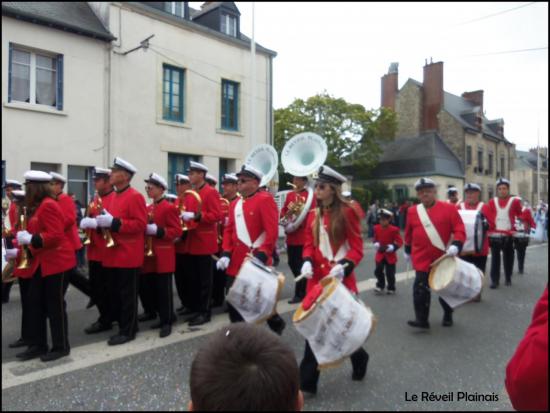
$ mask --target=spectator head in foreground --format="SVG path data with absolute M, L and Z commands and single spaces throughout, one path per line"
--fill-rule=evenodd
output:
M 225 327 L 215 333 L 206 345 L 200 349 L 192 363 L 190 377 L 190 387 L 191 399 L 188 410 L 207 411 L 300 411 L 303 406 L 303 396 L 299 389 L 299 371 L 294 352 L 278 336 L 262 327 L 242 322 Z

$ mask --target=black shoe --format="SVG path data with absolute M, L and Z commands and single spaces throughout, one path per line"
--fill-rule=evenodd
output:
M 416 327 L 416 328 L 429 329 L 430 327 L 429 322 L 422 322 L 415 320 L 413 321 L 409 321 L 407 322 L 409 326 Z
M 172 326 L 170 325 L 165 325 L 160 329 L 159 336 L 161 338 L 162 338 L 170 335 L 172 331 Z
M 388 295 L 395 295 L 396 291 L 395 289 L 388 289 L 386 293 Z
M 112 325 L 101 324 L 100 322 L 96 322 L 83 330 L 87 334 L 93 334 L 101 332 L 110 330 L 112 329 Z
M 367 367 L 369 359 L 369 357 L 368 353 L 364 353 L 367 355 L 361 361 L 361 363 L 359 367 L 353 369 L 352 376 L 352 380 L 357 381 L 362 381 L 365 376 L 367 371 Z
M 177 313 L 179 314 L 178 315 L 186 316 L 189 315 L 196 314 L 197 312 L 193 310 L 186 308 L 182 311 Z
M 16 348 L 23 347 L 28 345 L 24 339 L 20 338 L 18 340 L 12 343 L 10 343 L 8 347 L 11 348 Z
M 16 354 L 16 358 L 20 360 L 20 361 L 24 361 L 39 357 L 42 355 L 47 353 L 47 348 L 43 347 L 36 346 L 32 346 L 23 352 Z
M 200 314 L 196 317 L 191 321 L 190 321 L 188 325 L 191 327 L 192 326 L 197 326 L 205 324 L 208 322 L 210 322 L 210 316 L 205 314 Z
M 183 306 L 176 309 L 177 316 L 178 315 L 182 315 L 187 311 L 189 310 L 185 307 Z
M 66 349 L 68 350 L 62 350 L 50 351 L 40 356 L 41 361 L 46 362 L 56 360 L 62 357 L 64 357 L 70 354 L 70 349 Z
M 90 298 L 86 306 L 86 309 L 88 309 L 96 305 L 94 300 Z
M 183 323 L 192 321 L 200 315 L 200 313 L 196 312 L 192 312 L 183 317 Z
M 135 336 L 116 335 L 112 337 L 111 337 L 108 342 L 108 345 L 118 345 L 123 344 L 127 342 L 131 341 L 135 339 Z
M 491 289 L 495 289 L 498 288 L 498 284 L 496 283 L 491 283 L 490 286 Z
M 453 325 L 453 322 L 452 313 L 448 313 L 450 314 L 444 314 L 444 316 L 442 322 L 442 326 L 449 327 Z
M 139 322 L 143 322 L 152 320 L 156 319 L 156 314 L 150 313 L 143 313 L 138 316 L 138 320 Z
M 303 300 L 299 297 L 295 296 L 287 302 L 289 303 L 287 304 L 294 304 L 299 303 Z
M 505 283 L 506 286 L 511 286 L 512 285 L 511 280 L 506 280 Z
M 158 329 L 162 327 L 162 322 L 160 321 L 157 322 L 151 325 L 151 329 Z

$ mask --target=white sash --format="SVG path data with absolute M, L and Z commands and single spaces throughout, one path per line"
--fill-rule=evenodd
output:
M 421 203 L 417 205 L 417 211 L 421 222 L 433 246 L 443 251 L 447 251 L 446 250 L 445 246 L 439 234 L 431 221 L 423 204 Z
M 482 208 L 484 204 L 483 202 L 479 202 L 476 208 L 476 211 L 481 211 Z M 460 205 L 460 209 L 463 210 L 467 210 L 465 204 L 465 202 L 461 202 Z
M 322 218 L 319 221 L 319 249 L 321 253 L 325 258 L 331 262 L 336 262 L 344 258 L 347 254 L 350 249 L 347 239 L 342 245 L 337 252 L 336 256 L 334 256 L 330 242 L 329 236 L 323 225 Z M 318 213 L 318 211 L 315 212 Z
M 241 197 L 237 202 L 235 209 L 235 220 L 237 232 L 237 236 L 239 240 L 252 249 L 257 248 L 263 244 L 265 240 L 266 236 L 265 231 L 261 233 L 259 237 L 252 243 L 246 224 L 243 208 L 243 200 Z
M 288 232 L 289 233 L 295 232 L 301 225 L 308 213 L 312 204 L 314 194 L 312 189 L 309 187 L 307 188 L 308 194 L 308 196 L 305 204 L 301 212 L 294 222 L 293 223 L 294 228 L 293 230 Z
M 496 198 L 495 196 L 494 201 L 497 214 L 496 219 L 496 229 L 499 230 L 507 231 L 512 229 L 512 224 L 509 217 L 509 211 L 513 201 L 517 197 L 510 197 L 505 207 L 503 208 L 500 207 L 497 196 Z

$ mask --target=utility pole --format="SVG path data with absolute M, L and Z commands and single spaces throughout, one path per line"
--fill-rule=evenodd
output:
M 255 43 L 254 22 L 255 18 L 254 13 L 254 8 L 255 4 L 252 1 L 252 24 L 251 47 L 251 56 L 250 73 L 251 71 L 250 80 L 250 144 L 250 148 L 252 148 L 256 130 L 256 104 L 255 100 L 256 86 L 256 72 Z

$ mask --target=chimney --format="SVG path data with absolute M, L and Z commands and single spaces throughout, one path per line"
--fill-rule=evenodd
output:
M 443 62 L 432 63 L 431 58 L 429 64 L 424 65 L 423 90 L 423 130 L 438 130 L 438 123 L 437 116 L 442 107 L 444 102 L 443 81 Z
M 464 92 L 462 95 L 463 98 L 468 101 L 472 103 L 476 106 L 480 106 L 482 113 L 483 111 L 483 97 L 484 91 L 482 90 L 478 90 L 476 91 L 468 92 Z
M 389 108 L 395 111 L 395 106 L 396 98 L 398 90 L 398 63 L 396 62 L 391 63 L 389 68 L 388 73 L 381 78 L 381 106 L 384 107 Z

